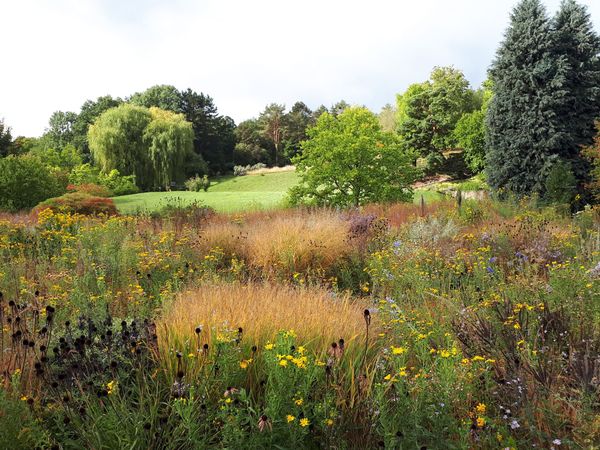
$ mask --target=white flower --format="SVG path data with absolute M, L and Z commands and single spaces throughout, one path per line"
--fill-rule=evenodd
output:
M 551 442 L 555 445 L 560 446 L 562 443 L 560 439 L 555 439 Z
M 520 428 L 520 425 L 517 420 L 513 419 L 513 420 L 510 424 L 511 429 L 515 429 Z

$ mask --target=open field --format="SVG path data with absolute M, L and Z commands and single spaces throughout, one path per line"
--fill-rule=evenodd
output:
M 294 171 L 285 171 L 236 177 L 232 176 L 223 177 L 213 181 L 207 192 L 195 192 L 183 191 L 143 193 L 124 196 L 114 198 L 114 202 L 121 213 L 134 213 L 140 211 L 154 211 L 172 202 L 187 204 L 198 202 L 211 207 L 220 212 L 235 212 L 245 210 L 255 210 L 272 209 L 281 206 L 284 201 L 287 190 L 297 182 L 297 177 Z
M 223 177 L 213 181 L 207 192 L 172 191 L 173 192 L 151 192 L 115 197 L 113 199 L 120 213 L 129 214 L 145 211 L 156 211 L 169 204 L 185 205 L 200 202 L 204 205 L 212 207 L 218 212 L 229 213 L 234 212 L 267 210 L 280 208 L 284 205 L 287 191 L 298 182 L 298 178 L 294 171 L 286 170 L 284 171 L 274 171 L 237 177 L 231 176 Z M 414 198 L 415 203 L 419 203 L 422 195 L 426 202 L 443 200 L 444 196 L 430 189 L 417 189 Z

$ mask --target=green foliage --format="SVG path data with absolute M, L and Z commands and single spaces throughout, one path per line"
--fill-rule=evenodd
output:
M 124 102 L 119 98 L 115 99 L 109 95 L 98 97 L 95 101 L 89 100 L 85 101 L 81 107 L 80 111 L 72 125 L 72 131 L 73 137 L 71 142 L 82 154 L 86 163 L 90 158 L 90 152 L 88 140 L 88 134 L 89 128 L 100 115 L 107 110 L 118 106 Z
M 130 97 L 129 102 L 135 105 L 149 108 L 154 107 L 178 113 L 182 113 L 181 96 L 180 92 L 173 85 L 155 85 L 140 93 L 135 93 Z
M 40 203 L 36 206 L 35 210 L 39 212 L 45 209 L 50 209 L 55 212 L 75 214 L 94 215 L 102 214 L 109 215 L 116 215 L 117 211 L 113 201 L 109 198 L 94 196 L 87 193 L 79 191 L 62 195 L 63 196 L 48 199 Z
M 147 145 L 144 141 L 144 131 L 151 121 L 152 117 L 149 110 L 143 107 L 124 104 L 115 108 L 111 108 L 98 117 L 94 124 L 89 127 L 88 138 L 91 152 L 96 162 L 103 172 L 109 172 L 114 169 L 125 175 L 134 175 L 139 186 L 144 189 L 154 187 L 154 180 L 150 171 Z
M 600 202 L 600 121 L 596 123 L 596 128 L 597 132 L 592 145 L 585 147 L 582 151 L 583 156 L 586 158 L 591 166 L 590 177 L 590 182 L 585 187 L 596 202 Z
M 564 0 L 552 22 L 554 46 L 553 57 L 566 63 L 560 67 L 562 96 L 559 103 L 555 108 L 555 114 L 559 118 L 555 134 L 559 140 L 556 151 L 562 159 L 570 163 L 579 186 L 579 192 L 583 193 L 581 184 L 589 182 L 589 164 L 580 151 L 581 147 L 592 145 L 595 132 L 594 121 L 600 117 L 600 54 L 600 37 L 595 29 L 586 6 L 579 4 L 574 0 Z
M 90 148 L 95 159 L 105 174 L 115 169 L 127 176 L 133 175 L 139 187 L 146 189 L 165 187 L 182 175 L 185 158 L 192 151 L 193 133 L 191 124 L 185 121 L 182 115 L 154 108 L 149 110 L 143 107 L 124 104 L 103 113 L 90 128 L 89 133 Z
M 545 182 L 545 200 L 551 203 L 562 204 L 570 204 L 575 197 L 577 185 L 577 181 L 569 163 L 562 161 L 558 161 L 551 168 Z
M 485 162 L 485 113 L 480 110 L 464 114 L 457 123 L 453 133 L 454 138 L 458 146 L 463 149 L 463 156 L 470 170 L 475 173 L 483 171 Z
M 73 112 L 56 111 L 51 116 L 49 120 L 49 127 L 44 135 L 46 143 L 46 147 L 49 148 L 61 149 L 66 146 L 73 143 L 74 137 L 73 127 L 78 115 Z
M 205 193 L 210 186 L 210 181 L 207 175 L 202 176 L 204 177 L 196 176 L 187 180 L 185 184 L 187 190 L 193 192 L 200 192 L 202 189 Z
M 28 153 L 36 157 L 44 164 L 51 169 L 62 170 L 69 172 L 76 167 L 82 165 L 82 157 L 79 151 L 72 144 L 68 144 L 60 148 L 56 149 L 52 148 L 45 148 L 40 146 L 36 146 Z
M 454 127 L 463 114 L 472 111 L 477 104 L 475 96 L 462 72 L 451 67 L 435 67 L 432 72 L 428 81 L 411 85 L 404 93 L 397 96 L 397 113 L 398 131 L 408 148 L 415 150 L 432 163 L 439 162 L 442 151 L 454 146 L 456 142 L 453 133 Z
M 365 108 L 352 107 L 337 116 L 327 113 L 322 114 L 314 127 L 309 130 L 309 140 L 302 144 L 302 154 L 293 159 L 302 182 L 290 191 L 291 200 L 296 203 L 312 203 L 321 205 L 356 206 L 371 202 L 408 201 L 412 199 L 411 183 L 416 179 L 419 171 L 411 164 L 415 157 L 412 153 L 402 150 L 400 143 L 395 135 L 381 131 L 377 117 Z
M 62 184 L 55 174 L 37 158 L 29 156 L 9 156 L 0 160 L 0 209 L 7 211 L 17 211 L 33 207 L 41 201 L 54 196 L 62 194 L 64 190 Z
M 194 136 L 193 143 L 194 151 L 202 160 L 207 162 L 208 168 L 214 173 L 230 170 L 233 165 L 233 150 L 236 142 L 234 133 L 235 125 L 231 118 L 219 115 L 216 107 L 211 97 L 202 93 L 198 94 L 190 89 L 179 91 L 172 85 L 156 85 L 141 93 L 134 94 L 130 99 L 131 103 L 149 108 L 156 107 L 184 115 L 186 120 L 192 124 Z M 206 172 L 195 169 L 186 171 L 187 176 Z
M 0 119 L 0 158 L 7 156 L 11 152 L 12 142 L 12 138 L 11 131 L 10 127 L 6 126 L 3 119 Z
M 23 450 L 28 450 L 34 448 L 48 448 L 50 443 L 49 435 L 35 415 L 30 405 L 25 401 L 15 397 L 15 392 L 11 392 L 3 387 L 0 387 L 0 448 L 6 449 Z
M 600 41 L 594 31 L 587 13 L 584 8 L 571 1 L 564 2 L 556 18 L 552 22 L 548 17 L 545 9 L 539 0 L 522 0 L 511 14 L 511 23 L 490 72 L 494 87 L 494 96 L 488 109 L 488 179 L 492 188 L 509 190 L 521 195 L 544 192 L 546 179 L 557 158 L 570 163 L 579 183 L 586 180 L 589 168 L 579 153 L 580 145 L 592 143 L 593 122 L 598 110 L 597 84 L 600 79 L 600 68 L 597 55 L 600 50 Z
M 176 114 L 151 106 L 150 111 L 153 120 L 145 128 L 143 137 L 148 149 L 148 155 L 154 175 L 154 182 L 156 186 L 168 187 L 171 182 L 181 178 L 182 168 L 186 155 L 192 153 L 194 135 L 191 123 L 186 121 L 182 114 Z
M 114 169 L 107 174 L 101 173 L 98 168 L 87 163 L 76 167 L 69 173 L 69 184 L 76 185 L 97 184 L 103 186 L 112 192 L 115 196 L 132 194 L 140 192 L 135 183 L 135 178 L 133 175 L 127 176 L 121 176 L 118 170 Z

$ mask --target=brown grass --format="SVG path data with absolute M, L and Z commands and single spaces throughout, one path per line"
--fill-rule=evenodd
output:
M 201 324 L 205 330 L 224 328 L 236 329 L 241 326 L 244 331 L 244 342 L 263 343 L 274 338 L 280 330 L 294 330 L 300 344 L 308 344 L 316 350 L 326 349 L 330 343 L 343 337 L 348 344 L 356 340 L 361 344 L 365 331 L 363 312 L 366 305 L 361 302 L 340 294 L 334 297 L 332 293 L 322 288 L 295 288 L 278 284 L 234 284 L 205 285 L 197 289 L 183 293 L 168 309 L 158 322 L 159 341 L 168 346 L 194 338 L 194 328 Z M 206 338 L 211 333 L 202 333 Z M 376 324 L 372 323 L 372 328 L 376 328 Z
M 219 246 L 228 255 L 234 254 L 243 259 L 253 269 L 258 269 L 264 274 L 285 272 L 291 274 L 312 269 L 327 268 L 341 258 L 349 254 L 352 250 L 347 241 L 349 223 L 336 213 L 328 210 L 312 212 L 297 210 L 266 214 L 257 214 L 233 218 L 227 221 L 215 221 L 203 231 L 198 246 L 203 254 Z

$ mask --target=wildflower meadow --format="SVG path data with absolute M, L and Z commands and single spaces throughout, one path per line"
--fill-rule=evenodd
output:
M 592 207 L 572 216 L 528 203 L 486 200 L 413 205 L 366 206 L 360 210 L 302 209 L 222 215 L 210 213 L 126 216 L 84 216 L 45 209 L 32 215 L 4 215 L 0 220 L 0 405 L 0 448 L 188 449 L 209 448 L 376 448 L 399 449 L 595 448 L 600 442 L 600 214 Z

